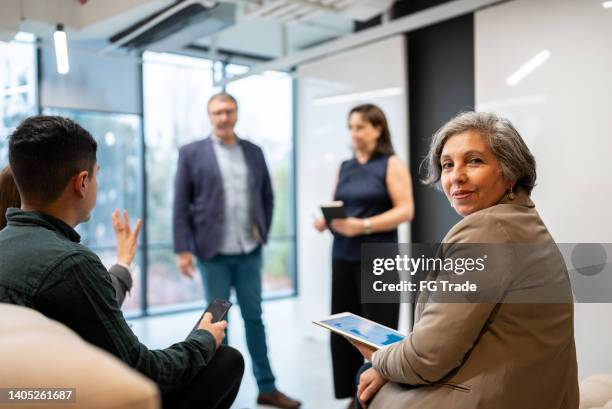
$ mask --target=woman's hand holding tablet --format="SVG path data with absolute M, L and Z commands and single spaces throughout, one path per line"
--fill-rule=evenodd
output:
M 377 349 L 400 341 L 406 337 L 397 331 L 354 314 L 346 312 L 344 313 L 336 314 L 319 321 L 312 322 L 341 335 L 349 339 L 361 351 L 362 348 L 356 345 L 355 342 L 366 346 L 373 352 Z

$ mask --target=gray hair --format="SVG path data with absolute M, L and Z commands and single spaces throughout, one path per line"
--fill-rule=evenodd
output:
M 234 103 L 234 104 L 237 110 L 238 108 L 238 103 L 235 97 L 234 97 L 230 94 L 224 91 L 222 91 L 215 94 L 210 97 L 207 103 L 207 108 L 209 107 L 211 103 L 215 100 L 225 101 L 225 102 L 229 101 Z
M 450 137 L 467 131 L 476 131 L 486 139 L 492 151 L 500 163 L 503 177 L 510 181 L 516 181 L 514 186 L 515 190 L 523 190 L 530 194 L 535 185 L 536 177 L 536 166 L 535 159 L 522 138 L 511 122 L 492 113 L 480 112 L 465 112 L 459 114 L 444 125 L 433 135 L 428 155 L 422 163 L 426 168 L 426 175 L 422 182 L 430 186 L 438 184 L 441 176 L 441 166 L 440 159 L 443 147 Z

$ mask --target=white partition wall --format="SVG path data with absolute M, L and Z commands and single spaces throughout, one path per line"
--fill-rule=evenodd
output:
M 298 70 L 297 107 L 297 216 L 299 289 L 301 309 L 307 319 L 326 316 L 330 310 L 331 262 L 331 236 L 329 232 L 319 233 L 313 227 L 313 215 L 320 203 L 331 200 L 340 163 L 352 156 L 349 133 L 347 127 L 347 114 L 353 106 L 367 102 L 379 105 L 387 115 L 396 152 L 406 163 L 408 142 L 407 131 L 405 45 L 403 36 L 399 36 L 301 66 Z M 320 329 L 308 327 L 308 332 L 318 339 L 324 339 L 329 335 Z M 407 230 L 404 226 L 399 235 L 403 241 L 407 240 Z
M 612 92 L 612 9 L 603 8 L 601 0 L 515 0 L 477 13 L 475 23 L 476 87 L 477 109 L 496 112 L 512 119 L 537 159 L 538 183 L 533 193 L 536 206 L 557 242 L 566 243 L 595 242 L 612 243 L 612 224 L 610 214 L 612 191 L 610 160 L 612 152 L 612 114 L 610 100 Z M 599 372 L 612 372 L 612 304 L 576 304 L 575 324 L 580 378 Z

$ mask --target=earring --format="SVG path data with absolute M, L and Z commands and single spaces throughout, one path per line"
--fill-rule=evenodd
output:
M 508 199 L 511 201 L 515 199 L 515 193 L 513 191 L 513 187 L 511 187 L 508 195 Z

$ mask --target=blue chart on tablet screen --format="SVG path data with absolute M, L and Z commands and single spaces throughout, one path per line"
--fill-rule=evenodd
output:
M 386 346 L 402 340 L 404 336 L 391 331 L 385 327 L 363 320 L 358 317 L 350 316 L 337 318 L 320 321 L 330 326 L 331 326 L 353 334 L 358 338 L 365 340 L 380 346 Z

